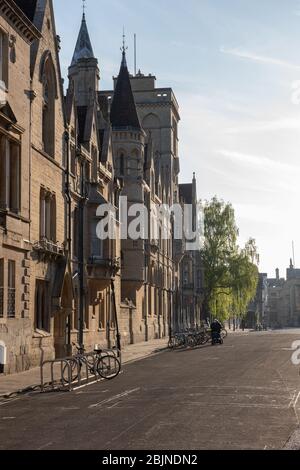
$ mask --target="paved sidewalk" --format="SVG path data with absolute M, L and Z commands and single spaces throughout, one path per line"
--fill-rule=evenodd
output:
M 10 394 L 27 388 L 36 386 L 40 384 L 40 368 L 38 367 L 22 373 L 5 376 L 0 376 L 0 398 Z M 152 340 L 148 342 L 136 344 L 124 347 L 122 351 L 122 360 L 123 364 L 129 363 L 138 360 L 148 357 L 158 352 L 167 348 L 168 340 L 166 339 L 162 339 L 160 340 Z M 45 370 L 45 381 L 50 381 L 50 370 Z

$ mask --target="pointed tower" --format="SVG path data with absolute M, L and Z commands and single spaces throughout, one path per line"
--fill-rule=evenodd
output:
M 126 60 L 126 52 L 125 44 L 123 44 L 122 53 L 122 60 L 120 70 L 116 84 L 114 94 L 111 110 L 110 117 L 113 133 L 113 142 L 115 166 L 117 171 L 117 176 L 126 179 L 128 176 L 131 179 L 135 177 L 143 178 L 145 143 L 145 134 L 141 127 L 131 86 L 129 73 Z
M 196 175 L 197 174 L 193 173 L 192 190 L 192 196 L 193 214 L 193 229 L 195 232 L 196 228 L 197 220 L 196 221 L 197 213 L 197 186 Z
M 136 108 L 131 86 L 129 73 L 126 61 L 125 42 L 122 49 L 122 60 L 120 70 L 115 88 L 110 117 L 112 128 L 113 150 L 114 163 L 116 176 L 123 181 L 122 190 L 122 196 L 127 196 L 128 208 L 137 203 L 145 205 L 147 200 L 146 185 L 144 178 L 145 154 L 145 134 L 141 127 Z M 123 256 L 122 269 L 122 299 L 131 299 L 139 312 L 143 311 L 145 253 L 144 248 L 144 239 L 133 240 L 126 236 L 122 239 L 121 246 Z M 128 229 L 128 221 L 121 216 L 121 227 Z
M 69 74 L 70 88 L 73 88 L 75 92 L 76 102 L 78 106 L 88 106 L 95 102 L 99 88 L 100 73 L 98 65 L 98 60 L 94 57 L 94 53 L 88 31 L 85 14 L 83 13 L 81 25 L 71 65 L 69 68 Z
M 141 125 L 138 116 L 130 81 L 129 71 L 128 71 L 126 59 L 125 46 L 123 46 L 122 55 L 122 60 L 120 70 L 117 81 L 111 111 L 111 122 L 113 128 L 130 128 L 136 130 L 141 131 Z

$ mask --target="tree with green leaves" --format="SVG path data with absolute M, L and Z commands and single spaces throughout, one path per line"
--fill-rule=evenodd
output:
M 202 252 L 202 257 L 205 279 L 203 305 L 203 315 L 205 319 L 211 314 L 223 321 L 232 317 L 242 317 L 246 312 L 247 306 L 255 296 L 259 277 L 257 264 L 259 260 L 255 239 L 250 238 L 242 250 L 238 245 L 239 232 L 236 225 L 234 209 L 231 204 L 227 204 L 215 197 L 211 201 L 204 204 L 204 246 Z

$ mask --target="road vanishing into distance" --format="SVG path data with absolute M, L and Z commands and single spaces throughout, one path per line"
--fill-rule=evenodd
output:
M 122 374 L 113 381 L 101 382 L 73 392 L 38 394 L 27 395 L 10 402 L 0 402 L 0 449 L 38 450 L 81 449 L 106 450 L 150 450 L 259 449 L 282 449 L 299 427 L 300 407 L 300 385 L 299 368 L 291 363 L 292 343 L 300 338 L 300 330 L 283 330 L 281 331 L 238 333 L 230 333 L 223 346 L 207 345 L 199 348 L 164 352 L 125 366 Z

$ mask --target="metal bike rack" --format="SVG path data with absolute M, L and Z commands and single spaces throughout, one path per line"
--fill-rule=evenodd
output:
M 65 390 L 71 391 L 78 387 L 89 384 L 92 378 L 94 382 L 102 380 L 101 378 L 97 373 L 97 362 L 100 356 L 112 356 L 117 358 L 122 366 L 121 357 L 121 351 L 118 349 L 102 349 L 104 350 L 91 352 L 67 358 L 44 361 L 41 365 L 40 371 L 41 377 L 41 392 L 48 390 L 52 391 Z M 50 382 L 44 380 L 46 366 L 50 366 Z M 60 376 L 57 379 L 57 371 L 54 370 L 56 365 L 59 365 Z M 74 364 L 76 364 L 76 378 L 74 381 Z
M 59 389 L 68 389 L 70 392 L 72 389 L 72 362 L 75 360 L 72 358 L 63 358 L 65 359 L 48 360 L 43 362 L 40 369 L 41 371 L 41 392 L 45 392 L 46 388 L 53 391 Z M 45 383 L 44 378 L 44 367 L 50 365 L 50 369 L 51 373 L 50 382 Z M 55 379 L 54 365 L 60 364 L 60 380 Z M 65 384 L 66 380 L 64 376 L 65 368 L 67 368 L 68 374 L 68 380 L 66 386 Z
M 97 355 L 95 352 L 86 353 L 81 356 L 82 357 L 75 357 L 76 362 L 77 360 L 78 368 L 78 386 L 79 386 L 83 385 L 83 381 L 85 381 L 87 385 L 90 381 L 90 378 L 94 377 L 94 379 L 98 380 L 99 378 L 97 377 L 96 368 L 96 363 Z M 86 378 L 82 377 L 82 371 L 83 367 L 86 373 Z M 91 373 L 91 369 L 95 372 L 93 373 L 92 371 Z M 81 358 L 85 358 L 86 360 L 81 359 Z M 93 365 L 91 365 L 91 362 L 93 362 Z M 89 363 L 89 359 L 91 359 L 90 361 Z

